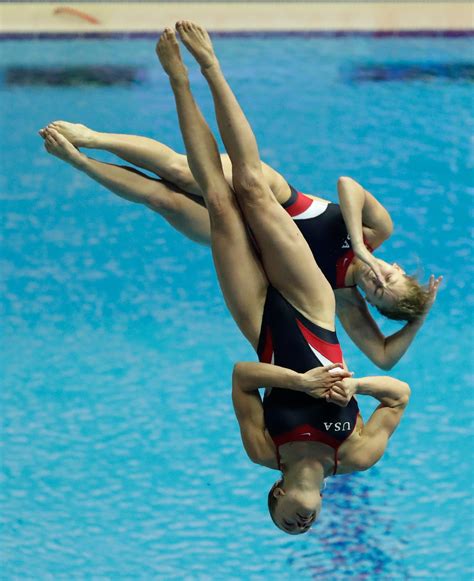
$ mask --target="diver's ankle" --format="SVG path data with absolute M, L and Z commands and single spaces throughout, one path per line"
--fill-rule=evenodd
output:
M 220 74 L 221 72 L 220 64 L 216 56 L 211 61 L 205 64 L 201 65 L 201 70 L 202 74 L 206 77 L 208 76 L 212 76 L 214 74 Z
M 110 142 L 109 134 L 91 130 L 91 134 L 88 140 L 86 145 L 84 147 L 92 149 L 105 149 L 109 146 Z
M 90 160 L 87 156 L 80 152 L 78 152 L 78 154 L 68 160 L 68 163 L 76 169 L 83 172 L 87 172 L 89 165 Z
M 170 85 L 171 83 L 172 88 L 177 88 L 185 86 L 185 87 L 189 87 L 190 83 L 189 82 L 189 78 L 187 70 L 183 70 L 169 75 Z

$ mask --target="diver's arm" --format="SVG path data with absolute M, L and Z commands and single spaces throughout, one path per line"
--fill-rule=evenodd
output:
M 272 387 L 298 390 L 301 382 L 299 373 L 290 369 L 270 364 L 257 362 L 239 362 L 234 365 L 233 378 L 238 379 L 240 389 L 244 391 L 252 391 L 261 387 Z
M 389 336 L 384 336 L 370 312 L 365 301 L 356 288 L 341 289 L 336 292 L 336 312 L 345 330 L 352 340 L 367 357 L 381 369 L 389 370 L 398 362 L 408 349 L 424 322 L 425 315 L 411 322 L 406 323 L 401 329 Z
M 252 462 L 271 468 L 278 469 L 276 458 L 275 450 L 271 443 L 266 435 L 265 424 L 262 401 L 257 386 L 251 389 L 247 382 L 242 377 L 237 364 L 234 368 L 232 380 L 232 400 L 234 409 L 240 428 L 242 442 L 248 456 Z
M 376 377 L 366 377 L 355 379 L 351 378 L 337 384 L 344 385 L 345 390 L 348 397 L 354 394 L 367 395 L 372 396 L 381 403 L 374 411 L 362 430 L 360 438 L 350 456 L 352 464 L 359 470 L 364 470 L 370 468 L 381 458 L 385 451 L 390 437 L 398 426 L 409 401 L 410 395 L 410 388 L 407 383 L 388 376 L 380 376 Z
M 349 379 L 344 381 L 356 381 L 356 393 L 360 395 L 368 395 L 373 397 L 379 401 L 384 407 L 397 408 L 404 408 L 407 406 L 411 392 L 408 384 L 395 378 L 388 376 L 372 376 L 355 379 Z M 368 427 L 376 412 L 374 412 L 365 427 Z
M 261 387 L 289 389 L 295 391 L 303 392 L 316 398 L 321 398 L 325 396 L 329 388 L 335 383 L 346 377 L 351 377 L 350 373 L 343 369 L 343 362 L 331 364 L 324 367 L 320 366 L 311 369 L 305 373 L 301 373 L 276 365 L 257 362 L 237 362 L 234 367 L 234 376 L 238 379 L 241 390 L 251 392 Z
M 378 246 L 385 240 L 390 237 L 393 231 L 393 224 L 390 216 L 388 212 L 376 198 L 362 187 L 358 182 L 349 177 L 339 177 L 337 185 L 339 201 L 341 210 L 354 250 L 361 248 L 365 248 L 363 232 L 363 226 L 370 230 L 370 237 L 369 244 L 374 248 Z

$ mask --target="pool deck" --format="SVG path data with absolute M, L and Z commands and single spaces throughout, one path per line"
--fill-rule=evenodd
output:
M 352 33 L 357 32 L 378 34 L 391 33 L 464 33 L 471 34 L 474 30 L 474 4 L 467 2 L 424 2 L 233 2 L 192 3 L 174 2 L 102 3 L 0 3 L 0 36 L 48 34 L 83 34 L 156 33 L 180 19 L 194 20 L 207 27 L 210 31 L 226 33 L 278 32 L 283 31 L 333 33 Z

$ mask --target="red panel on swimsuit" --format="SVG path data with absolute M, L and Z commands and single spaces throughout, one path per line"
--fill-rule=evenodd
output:
M 341 348 L 339 343 L 335 344 L 329 343 L 320 338 L 304 326 L 300 320 L 296 319 L 297 324 L 304 337 L 309 344 L 311 346 L 332 362 L 342 362 L 343 357 Z
M 286 212 L 292 217 L 297 216 L 307 210 L 309 206 L 313 203 L 313 199 L 304 195 L 297 191 L 297 197 L 294 203 L 289 206 L 285 207 Z

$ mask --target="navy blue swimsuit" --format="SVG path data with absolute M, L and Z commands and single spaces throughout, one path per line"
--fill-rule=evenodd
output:
M 277 365 L 302 373 L 316 367 L 344 361 L 336 333 L 323 328 L 311 322 L 285 299 L 274 287 L 269 285 L 264 309 L 261 329 L 257 351 L 260 361 Z M 335 461 L 334 474 L 337 469 L 337 451 L 340 446 L 351 434 L 356 424 L 359 406 L 353 397 L 347 407 L 343 408 L 300 392 L 278 388 L 273 388 L 263 401 L 265 425 L 276 446 L 278 463 L 280 467 L 279 446 L 285 443 L 295 441 L 318 441 L 331 446 L 335 451 Z
M 339 205 L 316 200 L 297 191 L 290 184 L 291 195 L 288 201 L 282 205 L 295 222 L 308 244 L 318 265 L 333 289 L 345 288 L 345 278 L 348 268 L 354 257 L 350 238 Z M 367 244 L 368 249 L 372 250 Z

